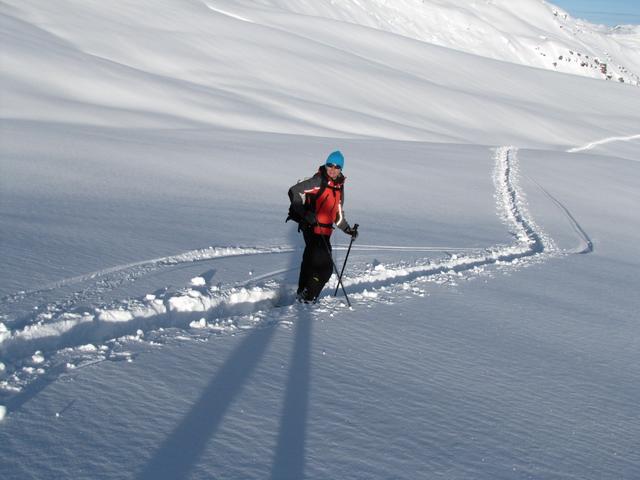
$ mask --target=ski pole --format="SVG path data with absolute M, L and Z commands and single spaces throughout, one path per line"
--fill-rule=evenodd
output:
M 334 293 L 334 297 L 337 296 L 338 288 L 342 283 L 342 278 L 346 265 L 350 252 L 352 245 L 354 241 L 354 236 L 352 235 L 348 250 L 343 263 L 342 269 L 339 276 L 338 280 L 338 284 Z M 359 226 L 358 224 L 354 224 L 353 230 L 357 233 L 357 230 Z
M 322 238 L 324 242 L 327 252 L 330 256 L 334 271 L 335 271 L 336 275 L 340 275 L 338 273 L 337 267 L 333 259 L 329 246 L 325 237 L 321 235 Z M 338 282 L 340 287 L 341 286 L 348 305 L 351 308 L 351 304 L 345 289 L 339 277 Z

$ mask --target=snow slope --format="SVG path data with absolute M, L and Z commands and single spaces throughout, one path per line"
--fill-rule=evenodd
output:
M 518 11 L 508 2 L 429 2 L 430 11 L 448 12 L 449 45 L 421 37 L 420 2 L 184 1 L 171 0 L 112 3 L 62 0 L 54 2 L 3 2 L 0 215 L 3 266 L 0 281 L 0 477 L 5 478 L 506 478 L 635 478 L 640 476 L 638 399 L 638 238 L 640 99 L 636 87 L 518 65 L 493 47 L 573 20 L 554 17 L 552 6 L 531 0 Z M 347 218 L 362 225 L 344 282 L 354 308 L 332 296 L 333 279 L 316 308 L 293 304 L 291 296 L 301 255 L 300 235 L 285 220 L 287 186 L 310 173 L 337 147 L 346 154 Z M 455 44 L 472 17 L 474 28 L 492 23 L 490 42 L 471 51 Z M 343 260 L 347 239 L 338 231 L 333 239 L 338 263 Z
M 152 8 L 118 6 L 65 1 L 29 8 L 29 2 L 20 2 L 3 16 L 3 119 L 117 127 L 158 128 L 217 128 L 341 137 L 367 137 L 493 144 L 560 145 L 573 146 L 604 137 L 638 134 L 632 130 L 640 96 L 626 84 L 606 88 L 579 77 L 562 78 L 553 73 L 487 59 L 354 24 L 269 9 L 249 9 L 230 1 L 208 3 L 192 0 L 178 6 L 170 1 L 154 3 Z M 181 30 L 174 25 L 189 25 Z
M 392 2 L 381 0 L 347 0 L 339 2 L 324 0 L 264 0 L 257 3 L 299 13 L 345 21 L 403 35 L 429 43 L 500 60 L 595 78 L 600 78 L 640 85 L 640 45 L 636 27 L 619 27 L 612 29 L 571 18 L 567 12 L 544 0 L 537 0 L 465 2 L 446 0 L 399 0 Z M 257 2 L 237 2 L 251 5 Z

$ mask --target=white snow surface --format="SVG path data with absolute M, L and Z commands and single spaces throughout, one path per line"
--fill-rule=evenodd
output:
M 572 18 L 567 12 L 544 0 L 495 0 L 473 1 L 431 0 L 341 0 L 262 0 L 257 2 L 237 2 L 244 5 L 257 3 L 299 13 L 349 22 L 417 39 L 425 42 L 495 59 L 567 73 L 630 83 L 640 86 L 640 46 L 637 26 L 621 26 L 611 29 Z M 217 2 L 208 2 L 208 6 L 213 10 L 230 15 L 227 11 L 216 8 Z
M 637 26 L 610 29 L 578 21 L 546 1 L 362 0 L 143 0 L 128 2 L 7 0 L 0 11 L 1 70 L 0 245 L 3 260 L 0 281 L 0 479 L 310 478 L 387 479 L 640 478 L 638 399 L 640 395 L 639 239 L 640 64 Z M 293 297 L 303 245 L 294 225 L 285 222 L 288 186 L 312 173 L 335 148 L 346 154 L 346 219 L 361 226 L 342 282 L 353 307 L 348 307 L 333 276 L 316 306 L 295 304 Z M 338 230 L 331 239 L 338 268 L 344 260 L 349 239 Z

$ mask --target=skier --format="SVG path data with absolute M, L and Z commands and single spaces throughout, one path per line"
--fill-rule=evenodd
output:
M 344 157 L 340 151 L 335 151 L 328 156 L 324 165 L 320 166 L 318 171 L 314 176 L 291 187 L 288 193 L 291 203 L 287 220 L 292 219 L 299 224 L 298 230 L 303 232 L 305 244 L 298 284 L 297 297 L 298 301 L 307 303 L 311 302 L 315 303 L 324 286 L 331 276 L 333 268 L 330 238 L 335 225 L 355 240 L 359 232 L 350 226 L 344 217 L 342 208 L 344 200 L 344 186 L 345 178 L 342 173 L 344 165 Z

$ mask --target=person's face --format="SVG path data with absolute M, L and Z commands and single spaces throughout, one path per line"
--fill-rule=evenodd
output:
M 326 164 L 326 170 L 329 177 L 333 180 L 337 178 L 341 171 L 341 169 L 339 166 L 329 163 L 330 164 Z

